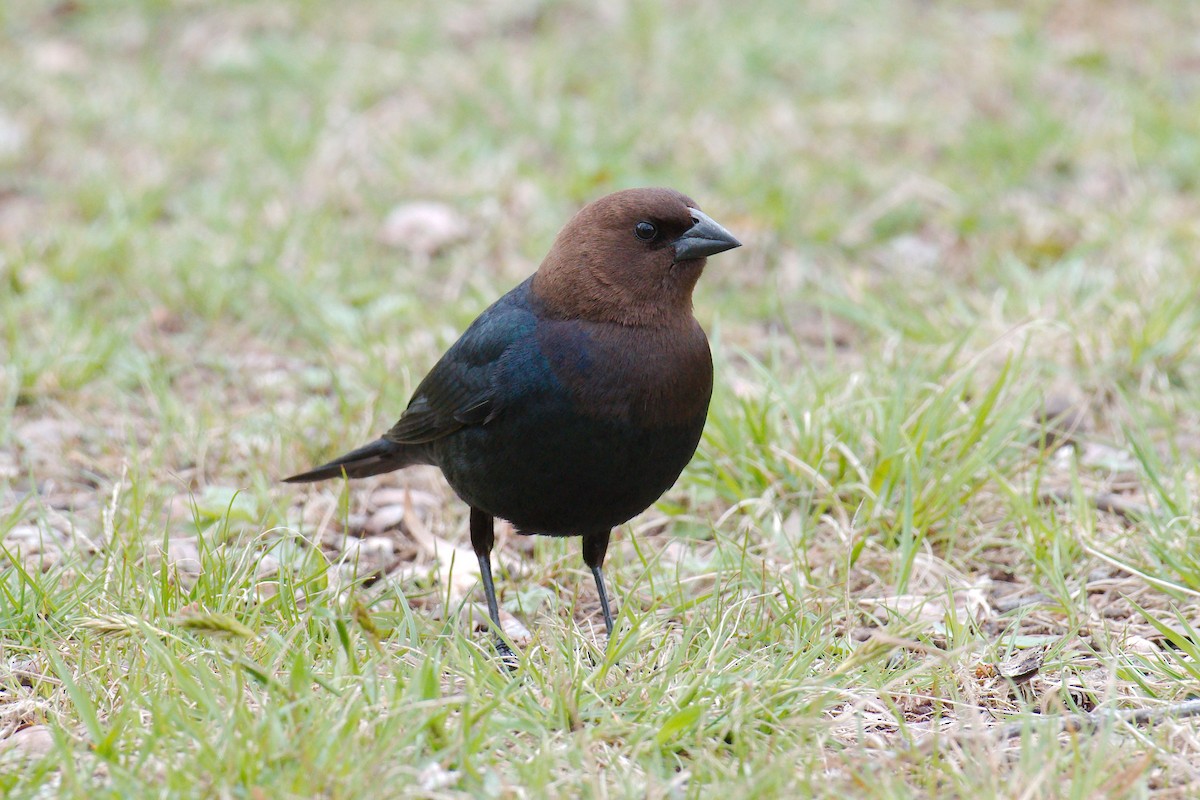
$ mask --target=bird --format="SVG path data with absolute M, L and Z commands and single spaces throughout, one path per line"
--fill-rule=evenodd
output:
M 397 423 L 378 439 L 308 471 L 283 479 L 289 483 L 362 478 L 421 464 L 438 466 L 455 494 L 469 507 L 470 538 L 501 656 L 514 657 L 503 638 L 491 565 L 495 518 L 506 520 L 521 534 L 581 537 L 583 559 L 594 580 L 609 638 L 615 628 L 602 569 L 612 530 L 645 510 L 675 483 L 699 446 L 713 389 L 713 366 L 708 339 L 693 313 L 693 291 L 709 257 L 742 245 L 688 196 L 669 188 L 635 188 L 610 193 L 584 206 L 563 226 L 537 271 L 482 312 L 420 382 Z

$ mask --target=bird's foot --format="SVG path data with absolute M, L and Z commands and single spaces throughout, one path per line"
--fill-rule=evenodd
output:
M 501 662 L 509 672 L 515 672 L 518 668 L 520 664 L 519 658 L 506 641 L 501 636 L 497 636 L 495 641 L 497 654 L 499 655 Z

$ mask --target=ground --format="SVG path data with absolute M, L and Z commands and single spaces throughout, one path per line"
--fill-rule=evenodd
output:
M 0 786 L 9 797 L 755 796 L 1190 797 L 1200 793 L 1200 636 L 1200 391 L 1200 201 L 1200 9 L 1190 2 L 1114 0 L 584 3 L 573 0 L 222 2 L 20 0 L 0 8 Z M 577 542 L 499 535 L 499 596 L 523 663 L 514 675 L 499 667 L 481 619 L 464 509 L 433 470 L 297 488 L 278 479 L 375 437 L 396 419 L 416 382 L 479 310 L 534 269 L 560 225 L 586 200 L 632 185 L 670 185 L 689 194 L 747 245 L 712 261 L 696 293 L 696 312 L 712 338 L 718 379 L 704 440 L 688 471 L 655 508 L 617 532 L 607 565 L 619 623 L 608 643 Z

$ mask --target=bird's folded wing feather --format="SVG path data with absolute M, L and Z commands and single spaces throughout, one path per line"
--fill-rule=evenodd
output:
M 419 444 L 433 441 L 470 425 L 484 424 L 498 414 L 503 404 L 495 381 L 502 355 L 531 331 L 536 322 L 528 310 L 512 304 L 507 296 L 484 312 L 445 354 L 418 386 L 408 407 L 400 419 L 382 438 L 401 444 Z

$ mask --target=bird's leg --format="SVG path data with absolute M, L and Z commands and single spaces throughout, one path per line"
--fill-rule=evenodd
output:
M 511 669 L 515 664 L 516 657 L 502 635 L 503 629 L 500 622 L 490 560 L 490 553 L 494 544 L 494 521 L 492 515 L 472 507 L 470 513 L 470 530 L 472 547 L 478 559 L 489 615 L 494 626 L 497 638 L 497 652 Z
M 584 535 L 583 540 L 583 557 L 585 562 L 591 569 L 597 588 L 608 636 L 612 635 L 614 625 L 604 581 L 602 566 L 610 539 L 610 530 L 600 534 Z

